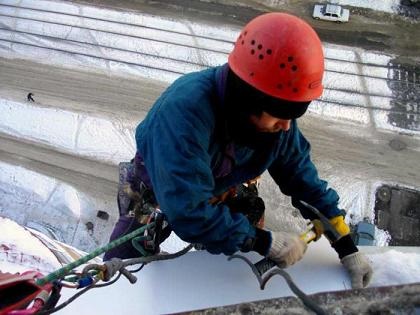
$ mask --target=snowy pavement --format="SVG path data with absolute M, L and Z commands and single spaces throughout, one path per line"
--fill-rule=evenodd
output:
M 9 58 L 23 58 L 54 65 L 101 71 L 110 75 L 131 75 L 170 82 L 185 73 L 225 63 L 240 29 L 232 26 L 217 27 L 179 19 L 171 19 L 131 12 L 124 12 L 83 5 L 46 0 L 35 3 L 28 1 L 4 0 L 0 5 L 0 55 Z M 394 80 L 410 84 L 420 84 L 414 73 L 405 73 L 409 70 L 400 69 L 391 62 L 396 56 L 376 54 L 347 47 L 338 47 L 326 44 L 325 49 L 326 62 L 325 93 L 312 109 L 323 116 L 343 118 L 347 120 L 367 124 L 383 129 L 392 129 L 396 131 L 407 131 L 400 128 L 398 121 L 389 121 L 388 114 L 407 115 L 411 113 L 409 104 L 405 107 L 393 105 L 399 101 L 409 103 L 412 98 L 404 99 L 407 95 L 396 95 Z M 420 131 L 420 127 L 416 118 L 416 122 L 412 127 L 410 133 Z

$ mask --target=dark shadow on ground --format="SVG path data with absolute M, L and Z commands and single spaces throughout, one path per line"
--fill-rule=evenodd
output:
M 420 192 L 416 190 L 397 186 L 383 185 L 377 189 L 375 196 L 375 223 L 378 228 L 388 231 L 392 237 L 389 244 L 391 246 L 420 246 Z

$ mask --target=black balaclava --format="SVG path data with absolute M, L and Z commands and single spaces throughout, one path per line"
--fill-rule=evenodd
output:
M 233 141 L 254 149 L 272 144 L 279 136 L 280 131 L 275 133 L 265 132 L 258 132 L 255 127 L 250 121 L 250 116 L 255 114 L 258 118 L 264 112 L 281 119 L 295 119 L 303 115 L 307 109 L 310 102 L 291 102 L 272 97 L 259 91 L 242 80 L 229 68 L 226 84 L 225 99 L 225 104 L 227 119 L 227 130 L 229 135 Z

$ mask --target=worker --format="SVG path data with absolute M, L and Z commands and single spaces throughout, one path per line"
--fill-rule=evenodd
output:
M 284 269 L 301 260 L 308 245 L 297 234 L 284 231 L 270 231 L 251 221 L 249 214 L 232 210 L 228 202 L 236 197 L 238 187 L 245 187 L 267 170 L 283 194 L 290 196 L 293 206 L 299 209 L 305 219 L 316 219 L 298 200 L 303 200 L 319 209 L 330 221 L 343 237 L 332 245 L 350 275 L 354 289 L 367 286 L 372 273 L 368 260 L 358 250 L 349 234 L 350 230 L 344 219 L 346 213 L 338 207 L 339 197 L 335 190 L 327 187 L 327 182 L 319 178 L 317 171 L 310 158 L 310 145 L 298 127 L 297 119 L 304 114 L 312 101 L 320 97 L 323 91 L 324 58 L 321 42 L 314 30 L 300 18 L 282 13 L 269 13 L 258 16 L 247 24 L 240 34 L 226 64 L 201 71 L 187 74 L 177 79 L 159 98 L 136 130 L 137 153 L 132 162 L 124 172 L 125 190 L 119 192 L 120 218 L 111 236 L 112 240 L 146 223 L 145 215 L 152 208 L 159 208 L 168 224 L 159 242 L 172 230 L 184 241 L 202 245 L 209 253 L 230 255 L 238 251 L 254 251 L 271 259 Z M 105 254 L 104 260 L 114 257 L 127 258 L 138 255 L 128 242 Z M 255 204 L 249 206 L 261 209 L 261 201 L 254 195 Z

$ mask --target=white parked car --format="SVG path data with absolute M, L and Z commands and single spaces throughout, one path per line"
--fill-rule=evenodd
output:
M 348 9 L 343 9 L 340 5 L 330 4 L 316 4 L 314 7 L 313 13 L 313 17 L 314 19 L 318 19 L 337 22 L 337 23 L 348 22 L 350 13 Z

